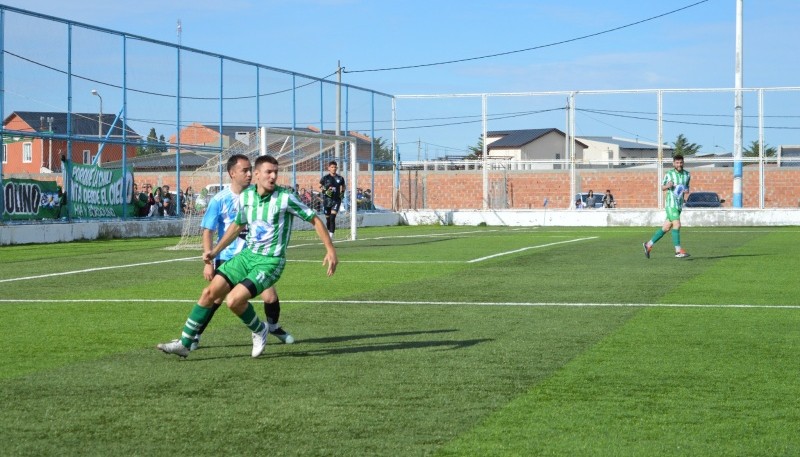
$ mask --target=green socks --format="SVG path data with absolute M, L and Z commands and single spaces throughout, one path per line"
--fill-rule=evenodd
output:
M 663 237 L 665 233 L 662 228 L 659 228 L 654 234 L 650 242 L 651 245 L 654 244 Z
M 193 308 L 184 326 L 181 338 L 181 343 L 188 348 L 193 340 L 200 330 L 210 318 L 213 314 L 213 309 L 201 307 L 198 303 Z
M 254 333 L 262 330 L 262 321 L 258 317 L 252 305 L 248 302 L 245 310 L 239 317 L 242 322 Z
M 671 235 L 672 233 L 672 237 L 673 243 L 677 250 L 680 246 L 680 230 L 678 229 L 673 229 Z

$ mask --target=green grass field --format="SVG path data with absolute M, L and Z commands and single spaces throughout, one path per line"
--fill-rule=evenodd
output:
M 798 286 L 799 228 L 684 228 L 682 239 L 692 258 L 674 259 L 668 235 L 655 247 L 652 259 L 645 259 L 640 244 L 652 234 L 652 228 L 575 229 L 571 228 L 396 227 L 359 230 L 360 241 L 336 243 L 341 264 L 334 278 L 324 276 L 321 245 L 298 240 L 289 251 L 290 262 L 278 286 L 282 305 L 281 323 L 297 337 L 295 345 L 280 345 L 273 337 L 261 358 L 250 358 L 250 333 L 230 311 L 221 309 L 203 336 L 201 348 L 184 360 L 157 351 L 154 344 L 176 338 L 204 284 L 199 252 L 166 250 L 176 239 L 120 240 L 1 248 L 0 279 L 0 455 L 353 455 L 453 455 L 768 456 L 800 454 L 800 290 Z

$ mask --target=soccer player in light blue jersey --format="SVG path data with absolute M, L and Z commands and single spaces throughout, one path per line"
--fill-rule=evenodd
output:
M 671 230 L 673 243 L 675 250 L 675 257 L 680 258 L 688 257 L 690 255 L 681 247 L 680 230 L 681 226 L 680 217 L 684 201 L 690 190 L 690 173 L 684 169 L 684 157 L 678 154 L 673 157 L 673 169 L 668 171 L 665 175 L 662 181 L 661 190 L 665 192 L 665 201 L 666 219 L 662 227 L 656 231 L 651 239 L 643 244 L 645 256 L 649 259 L 653 245 L 664 236 L 665 233 Z
M 188 316 L 180 339 L 157 345 L 158 350 L 184 357 L 188 356 L 191 344 L 198 331 L 208 322 L 214 303 L 224 297 L 228 306 L 252 332 L 253 342 L 252 357 L 258 357 L 263 351 L 266 344 L 269 327 L 258 318 L 249 300 L 270 288 L 279 280 L 286 262 L 286 249 L 290 240 L 293 217 L 299 217 L 311 223 L 326 249 L 322 264 L 327 266 L 327 275 L 332 277 L 338 264 L 338 258 L 324 222 L 292 192 L 276 184 L 278 173 L 278 160 L 266 154 L 256 159 L 253 176 L 256 185 L 244 189 L 239 197 L 239 211 L 216 246 L 203 254 L 204 263 L 209 264 L 240 235 L 242 228 L 247 227 L 245 245 L 240 252 L 220 266 Z
M 238 211 L 238 199 L 242 191 L 250 185 L 252 176 L 252 170 L 249 158 L 241 154 L 233 154 L 226 163 L 228 173 L 231 179 L 231 184 L 216 194 L 209 203 L 201 223 L 203 247 L 204 252 L 210 251 L 214 243 L 214 235 L 216 231 L 218 241 L 235 218 Z M 276 289 L 272 286 L 261 294 L 269 331 L 283 343 L 290 344 L 294 342 L 294 337 L 278 324 L 280 313 L 280 304 Z M 203 275 L 206 280 L 211 281 L 217 270 L 224 262 L 229 260 L 245 246 L 246 228 L 240 234 L 229 246 L 222 250 L 212 263 L 205 265 Z M 221 300 L 214 304 L 211 314 L 205 324 L 200 328 L 189 349 L 194 350 L 199 346 L 200 337 L 215 313 L 221 304 Z

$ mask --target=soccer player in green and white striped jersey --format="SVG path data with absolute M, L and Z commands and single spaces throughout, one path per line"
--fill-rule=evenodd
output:
M 186 357 L 193 339 L 210 316 L 214 301 L 224 297 L 229 307 L 253 333 L 252 357 L 258 357 L 263 351 L 268 336 L 268 326 L 259 319 L 249 300 L 275 284 L 280 277 L 286 262 L 285 256 L 291 233 L 293 217 L 299 217 L 311 223 L 326 248 L 323 265 L 327 265 L 327 275 L 332 276 L 335 272 L 338 261 L 336 253 L 324 222 L 292 192 L 277 185 L 278 163 L 274 157 L 265 154 L 255 160 L 253 179 L 255 185 L 244 190 L 239 197 L 239 212 L 215 247 L 203 253 L 203 260 L 208 264 L 226 247 L 237 238 L 242 227 L 247 226 L 246 245 L 238 254 L 220 266 L 210 284 L 205 288 L 186 321 L 181 338 L 172 342 L 160 344 L 156 347 L 164 352 Z
M 662 227 L 656 231 L 651 239 L 643 244 L 644 251 L 646 258 L 649 258 L 653 245 L 664 236 L 665 233 L 671 231 L 673 243 L 675 250 L 675 257 L 682 258 L 690 256 L 681 246 L 680 235 L 680 228 L 681 226 L 680 217 L 684 201 L 686 196 L 689 192 L 690 182 L 690 173 L 684 169 L 684 157 L 679 154 L 673 157 L 673 169 L 666 172 L 661 184 L 661 188 L 665 193 L 665 201 L 666 219 Z

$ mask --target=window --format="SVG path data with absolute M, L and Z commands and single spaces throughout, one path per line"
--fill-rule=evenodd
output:
M 7 145 L 5 144 L 3 145 L 2 156 L 2 163 L 7 163 Z
M 26 142 L 24 143 L 23 144 L 23 155 L 22 159 L 23 163 L 31 163 L 32 161 L 32 143 L 30 142 Z
M 83 150 L 83 163 L 86 164 L 90 164 L 91 162 L 91 154 L 90 150 Z

